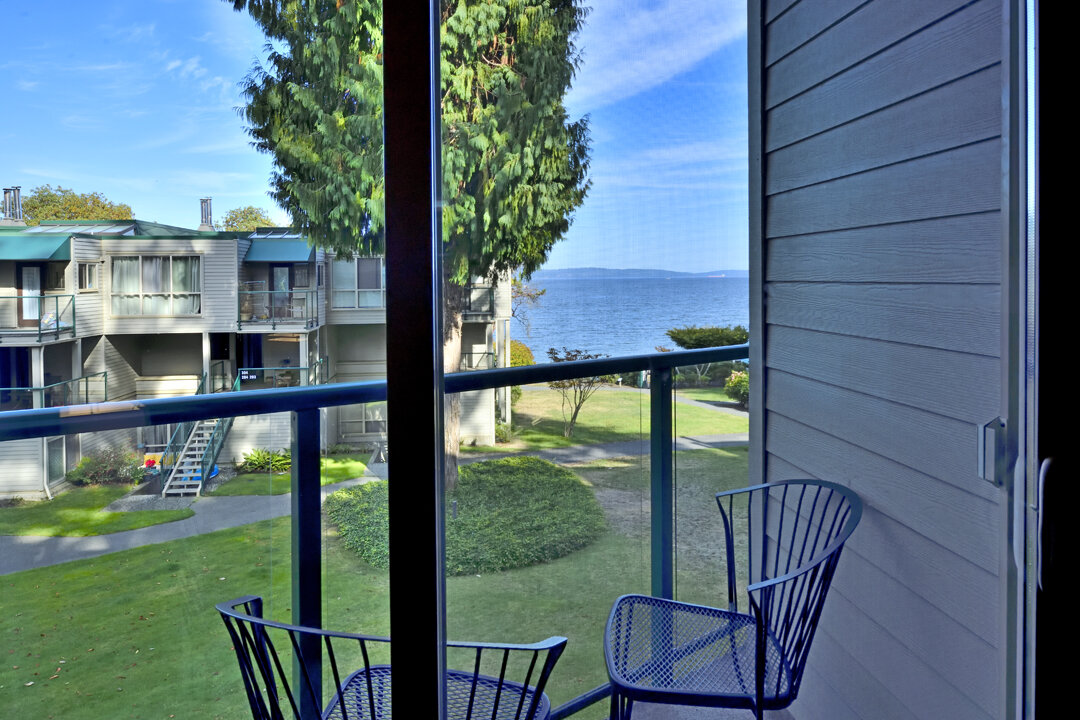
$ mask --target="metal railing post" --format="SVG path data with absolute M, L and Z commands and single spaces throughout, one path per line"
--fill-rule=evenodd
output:
M 673 373 L 670 367 L 653 367 L 651 371 L 650 391 L 651 535 L 651 591 L 653 596 L 673 599 L 674 551 L 673 525 L 674 521 L 674 494 L 672 470 L 672 435 L 673 431 L 672 410 Z
M 320 413 L 318 409 L 294 411 L 291 415 L 292 427 L 291 513 L 292 533 L 291 573 L 292 577 L 292 624 L 310 627 L 322 627 L 321 614 L 322 587 L 320 459 L 319 455 Z M 319 636 L 300 637 L 302 655 L 307 663 L 306 672 L 315 688 L 322 688 L 322 655 Z M 321 718 L 321 708 L 307 705 L 314 700 L 305 694 L 300 716 L 305 720 Z M 298 659 L 294 659 L 295 687 L 303 687 L 303 678 Z

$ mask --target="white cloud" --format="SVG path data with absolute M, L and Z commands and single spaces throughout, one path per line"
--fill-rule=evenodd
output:
M 29 81 L 19 79 L 16 84 L 17 88 L 24 91 L 31 91 L 39 85 L 39 81 Z
M 587 112 L 650 89 L 688 70 L 708 56 L 746 33 L 746 0 L 638 0 L 622 2 L 618 0 L 596 0 L 578 39 L 578 47 L 583 51 L 583 62 L 578 71 L 569 100 L 576 112 Z

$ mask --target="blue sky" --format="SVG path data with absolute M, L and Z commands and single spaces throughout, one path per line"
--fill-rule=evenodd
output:
M 43 183 L 103 193 L 112 200 L 131 204 L 137 217 L 181 226 L 197 226 L 199 197 L 213 196 L 215 218 L 231 208 L 251 204 L 266 208 L 281 223 L 287 220 L 267 196 L 271 159 L 252 150 L 236 108 L 242 102 L 236 85 L 261 55 L 265 40 L 252 21 L 220 0 L 61 0 L 51 3 L 24 2 L 5 8 L 6 39 L 0 47 L 0 89 L 7 109 L 0 124 L 0 186 L 21 185 L 25 193 Z M 747 267 L 747 149 L 745 0 L 595 0 L 580 42 L 584 60 L 566 104 L 572 116 L 591 114 L 593 186 L 566 239 L 554 248 L 546 267 L 650 267 L 694 271 Z

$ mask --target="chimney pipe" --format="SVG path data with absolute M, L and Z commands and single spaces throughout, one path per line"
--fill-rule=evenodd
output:
M 15 187 L 3 189 L 3 201 L 2 212 L 3 216 L 0 220 L 0 225 L 15 226 L 25 226 L 21 202 L 21 186 L 15 186 Z
M 201 222 L 198 230 L 201 232 L 205 231 L 210 232 L 216 230 L 213 226 L 212 219 L 211 198 L 202 198 L 200 202 L 201 208 Z

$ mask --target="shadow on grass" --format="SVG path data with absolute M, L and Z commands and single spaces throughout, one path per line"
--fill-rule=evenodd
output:
M 148 510 L 129 512 L 106 512 L 104 508 L 127 493 L 131 489 L 127 486 L 99 486 L 75 487 L 49 500 L 22 503 L 0 509 L 0 535 L 8 535 L 85 537 L 125 531 L 184 519 L 193 516 L 193 510 Z

